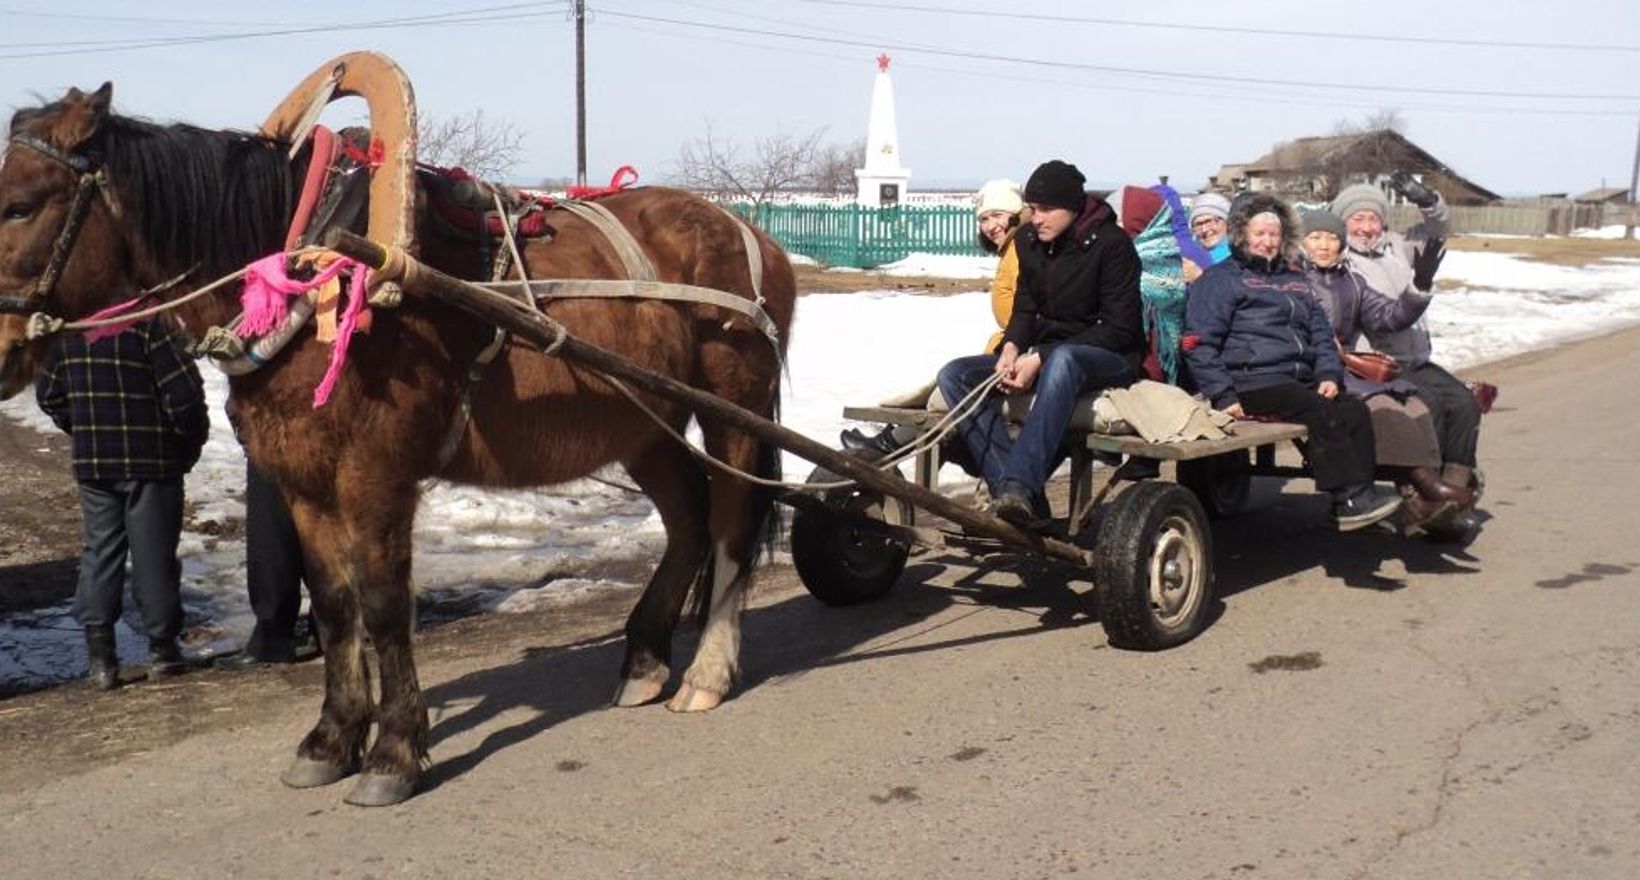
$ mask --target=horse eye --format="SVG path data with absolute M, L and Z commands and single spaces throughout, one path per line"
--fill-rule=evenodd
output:
M 34 206 L 30 204 L 21 202 L 15 202 L 7 205 L 0 213 L 0 219 L 9 220 L 25 219 L 34 213 Z

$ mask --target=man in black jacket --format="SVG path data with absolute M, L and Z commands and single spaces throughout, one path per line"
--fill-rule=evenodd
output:
M 1072 165 L 1055 159 L 1039 166 L 1026 183 L 1023 200 L 1032 208 L 1031 226 L 1019 234 L 1020 273 L 1012 313 L 999 352 L 953 360 L 940 371 L 939 388 L 952 407 L 995 373 L 1002 394 L 1036 393 L 1030 411 L 1017 439 L 1010 438 L 999 401 L 990 398 L 959 430 L 982 471 L 997 515 L 1019 526 L 1041 526 L 1048 510 L 1042 490 L 1078 396 L 1105 388 L 1129 385 L 1138 375 L 1143 337 L 1139 287 L 1140 262 L 1134 246 L 1116 223 L 1115 213 L 1105 201 L 1083 193 L 1084 176 Z

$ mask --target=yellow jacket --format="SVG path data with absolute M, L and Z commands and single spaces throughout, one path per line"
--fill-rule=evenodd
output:
M 994 319 L 999 329 L 992 334 L 983 353 L 994 353 L 1002 343 L 1004 332 L 1011 318 L 1019 271 L 1018 256 L 1015 247 L 1017 228 L 1010 232 L 999 252 L 1000 260 L 990 290 L 990 300 Z

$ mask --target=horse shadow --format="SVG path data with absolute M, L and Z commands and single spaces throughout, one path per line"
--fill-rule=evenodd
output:
M 828 607 L 803 593 L 748 609 L 743 616 L 745 639 L 742 675 L 734 697 L 782 678 L 812 670 L 1039 634 L 1052 629 L 1094 623 L 1086 598 L 1066 588 L 1066 570 L 1025 558 L 1005 557 L 949 578 L 965 557 L 932 556 L 908 566 L 893 591 L 875 602 L 840 608 Z M 486 734 L 478 744 L 461 753 L 439 757 L 424 779 L 424 790 L 431 791 L 479 766 L 487 759 L 577 717 L 610 708 L 626 644 L 619 629 L 567 643 L 529 647 L 512 663 L 478 670 L 427 689 L 424 697 L 434 718 L 429 737 L 433 749 L 518 710 L 529 710 L 529 717 Z M 936 620 L 961 605 L 1019 612 L 1022 624 L 991 632 L 939 638 L 938 632 L 947 622 Z M 664 693 L 674 692 L 698 643 L 699 629 L 689 625 L 674 638 L 674 671 Z

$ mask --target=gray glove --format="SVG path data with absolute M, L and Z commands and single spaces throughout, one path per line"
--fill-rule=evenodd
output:
M 1445 255 L 1444 239 L 1430 239 L 1424 243 L 1422 248 L 1415 254 L 1411 262 L 1413 270 L 1413 285 L 1418 291 L 1429 292 L 1433 290 L 1434 277 Z
M 1414 179 L 1410 173 L 1405 171 L 1398 171 L 1391 175 L 1390 182 L 1391 186 L 1409 202 L 1422 209 L 1430 208 L 1437 204 L 1439 197 L 1435 191 L 1422 183 Z

